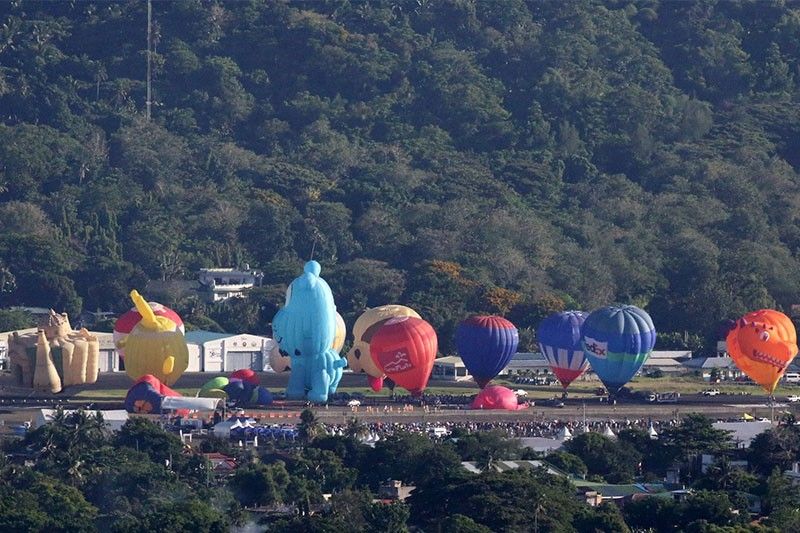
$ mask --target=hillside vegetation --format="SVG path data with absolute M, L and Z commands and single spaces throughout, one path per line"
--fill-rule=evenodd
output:
M 193 279 L 197 268 L 245 264 L 265 271 L 265 286 L 244 300 L 209 307 L 177 291 L 159 295 L 197 326 L 265 332 L 287 285 L 314 251 L 348 324 L 367 306 L 398 302 L 414 307 L 438 329 L 443 350 L 451 349 L 453 326 L 470 312 L 503 313 L 516 323 L 528 344 L 538 321 L 554 308 L 593 308 L 614 301 L 642 305 L 653 315 L 664 347 L 712 345 L 721 321 L 767 305 L 785 309 L 800 301 L 800 177 L 800 109 L 797 104 L 800 57 L 800 3 L 793 1 L 607 1 L 436 0 L 272 2 L 154 1 L 153 103 L 151 120 L 146 120 L 146 2 L 3 2 L 0 6 L 0 302 L 66 309 L 128 309 L 127 291 L 153 280 Z

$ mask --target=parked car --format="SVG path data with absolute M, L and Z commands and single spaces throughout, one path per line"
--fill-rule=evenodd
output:
M 793 395 L 789 395 L 787 398 L 787 401 L 790 402 L 794 403 L 796 402 L 800 402 L 800 395 L 794 394 Z
M 716 396 L 721 394 L 720 390 L 716 389 L 708 389 L 701 392 L 701 394 L 705 396 Z

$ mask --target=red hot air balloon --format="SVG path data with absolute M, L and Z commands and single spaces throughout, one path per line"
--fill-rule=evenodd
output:
M 430 324 L 420 318 L 410 317 L 399 317 L 387 321 L 373 336 L 370 342 L 370 355 L 377 367 L 397 384 L 407 389 L 413 396 L 419 396 L 426 386 L 430 376 L 437 351 L 438 341 L 436 333 Z

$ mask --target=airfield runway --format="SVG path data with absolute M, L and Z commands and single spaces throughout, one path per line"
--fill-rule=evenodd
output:
M 733 419 L 742 417 L 746 413 L 757 418 L 768 418 L 774 413 L 791 412 L 797 416 L 800 405 L 783 403 L 768 406 L 765 395 L 754 390 L 753 395 L 724 395 L 709 397 L 698 394 L 684 394 L 677 403 L 650 403 L 632 400 L 618 400 L 616 404 L 601 401 L 599 397 L 567 398 L 562 407 L 537 399 L 531 407 L 517 411 L 479 411 L 447 406 L 427 411 L 419 406 L 407 411 L 402 411 L 402 405 L 392 400 L 389 396 L 372 396 L 362 399 L 363 405 L 354 409 L 343 405 L 319 406 L 313 408 L 320 419 L 327 422 L 340 423 L 355 417 L 366 422 L 394 420 L 399 421 L 508 420 L 581 420 L 585 416 L 587 420 L 617 420 L 649 418 L 662 420 L 675 419 L 689 413 L 702 413 L 714 419 Z M 10 374 L 0 375 L 0 421 L 12 422 L 27 416 L 32 408 L 51 407 L 60 404 L 70 408 L 90 406 L 95 409 L 110 409 L 123 407 L 119 392 L 130 387 L 131 380 L 125 373 L 102 373 L 96 384 L 71 387 L 59 394 L 45 394 L 14 386 Z M 219 374 L 199 373 L 186 373 L 181 377 L 178 389 L 199 389 L 205 382 Z M 261 411 L 295 415 L 307 406 L 303 402 L 281 401 Z M 262 373 L 261 384 L 272 391 L 281 391 L 286 385 L 288 374 Z M 478 390 L 472 382 L 432 382 L 428 386 L 462 389 L 464 394 L 474 394 Z M 367 389 L 364 375 L 345 373 L 340 386 Z M 555 387 L 526 387 L 556 395 L 561 391 Z M 93 391 L 90 397 L 80 394 L 84 391 Z M 109 391 L 109 396 L 104 396 L 101 391 Z

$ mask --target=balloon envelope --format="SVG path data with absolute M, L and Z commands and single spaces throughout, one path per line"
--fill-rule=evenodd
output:
M 201 388 L 198 395 L 205 398 L 204 392 L 210 390 L 215 390 L 222 389 L 229 384 L 229 380 L 226 376 L 218 376 L 206 382 Z
M 650 354 L 655 344 L 656 332 L 651 318 L 645 311 L 635 306 L 607 306 L 594 311 L 586 318 L 582 326 L 582 341 L 584 352 L 592 368 L 611 393 L 616 393 L 636 374 Z
M 519 341 L 518 329 L 507 319 L 497 316 L 475 316 L 462 321 L 457 328 L 455 338 L 458 352 L 470 373 L 481 388 L 500 373 L 508 364 L 516 352 Z
M 373 336 L 370 345 L 370 355 L 377 368 L 399 385 L 407 389 L 414 395 L 419 395 L 427 385 L 436 355 L 438 344 L 435 331 L 427 322 L 419 318 L 409 317 L 392 318 L 381 326 Z
M 420 318 L 417 312 L 410 308 L 402 305 L 390 304 L 365 310 L 358 318 L 353 326 L 354 343 L 347 355 L 349 369 L 356 373 L 362 372 L 367 374 L 370 386 L 376 392 L 382 390 L 384 374 L 377 366 L 370 355 L 370 343 L 375 333 L 389 320 L 393 318 L 407 316 Z
M 747 314 L 737 321 L 726 337 L 727 350 L 736 365 L 745 373 L 768 392 L 772 394 L 787 368 L 798 352 L 796 330 L 790 319 L 783 313 L 773 310 L 759 310 Z
M 581 311 L 565 311 L 549 315 L 541 322 L 537 330 L 537 336 L 540 348 L 553 372 L 565 388 L 585 371 L 588 365 L 583 349 L 581 331 L 581 327 L 588 314 Z
M 231 379 L 239 379 L 243 381 L 247 382 L 255 386 L 259 386 L 260 382 L 259 376 L 253 370 L 249 368 L 235 370 L 230 376 Z
M 337 312 L 335 315 L 336 324 L 335 322 L 335 333 L 333 342 L 332 347 L 337 353 L 341 352 L 345 342 L 346 334 L 346 326 L 343 317 Z
M 496 385 L 491 385 L 486 387 L 476 396 L 471 405 L 471 409 L 493 409 L 516 410 L 528 408 L 526 404 L 519 404 L 515 392 L 505 387 Z
M 127 393 L 124 405 L 126 410 L 132 413 L 161 414 L 161 402 L 164 396 L 180 396 L 180 394 L 162 383 L 157 377 L 148 374 L 137 380 Z
M 270 391 L 263 387 L 259 387 L 256 389 L 257 395 L 255 402 L 258 405 L 270 405 L 273 401 L 273 397 Z
M 113 333 L 113 343 L 117 346 L 119 342 L 125 338 L 141 320 L 142 316 L 134 307 L 118 317 L 115 323 Z M 172 321 L 176 325 L 176 329 L 185 334 L 185 328 L 181 318 L 175 311 L 157 302 L 148 302 L 155 315 L 165 317 Z M 120 357 L 124 359 L 124 348 L 117 347 Z
M 228 398 L 233 402 L 236 402 L 245 397 L 246 392 L 245 383 L 244 381 L 236 379 L 231 379 L 227 385 L 222 389 L 228 394 Z

